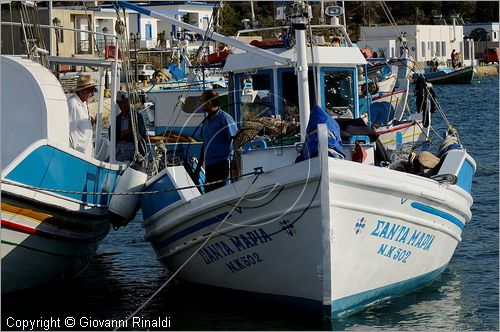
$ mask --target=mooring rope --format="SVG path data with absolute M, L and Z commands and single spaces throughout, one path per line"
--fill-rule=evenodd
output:
M 202 184 L 195 185 L 175 188 L 171 189 L 164 189 L 151 191 L 129 192 L 98 192 L 80 191 L 76 191 L 61 189 L 52 189 L 27 185 L 10 181 L 5 179 L 1 179 L 1 183 L 10 185 L 22 188 L 40 192 L 47 192 L 72 194 L 91 195 L 149 195 L 166 192 L 183 191 L 181 190 L 189 189 L 198 188 L 215 184 L 228 181 L 226 179 L 209 182 Z M 228 178 L 232 181 L 242 178 L 249 175 L 259 175 L 265 173 L 261 169 L 251 172 L 247 173 L 234 177 Z
M 140 306 L 130 315 L 126 318 L 125 322 L 129 321 L 133 317 L 147 305 L 163 288 L 167 286 L 170 282 L 195 256 L 210 240 L 214 235 L 218 233 L 219 228 L 223 225 L 241 203 L 249 191 L 252 186 L 256 181 L 260 175 L 260 172 L 253 180 L 249 185 L 243 194 L 238 201 L 224 218 L 210 234 L 205 240 L 190 256 L 175 272 L 170 275 L 170 276 L 155 292 Z M 117 326 L 113 331 L 116 331 L 121 327 Z

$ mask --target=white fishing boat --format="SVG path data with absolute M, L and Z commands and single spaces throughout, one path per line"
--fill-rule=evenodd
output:
M 267 147 L 261 144 L 242 152 L 240 180 L 202 195 L 189 175 L 189 166 L 180 165 L 167 167 L 146 182 L 146 189 L 159 192 L 141 197 L 146 241 L 150 242 L 159 260 L 181 279 L 194 283 L 303 303 L 325 311 L 329 317 L 345 316 L 375 304 L 412 291 L 434 280 L 444 271 L 461 239 L 463 227 L 471 218 L 471 185 L 476 163 L 463 149 L 450 150 L 443 155 L 433 178 L 378 166 L 374 156 L 375 144 L 370 140 L 362 146 L 367 155 L 362 162 L 352 162 L 351 157 L 355 145 L 344 142 L 345 159 L 330 158 L 331 148 L 328 137 L 335 135 L 321 123 L 316 127 L 310 122 L 309 135 L 304 144 L 311 100 L 319 105 L 313 111 L 311 117 L 325 114 L 321 109 L 341 107 L 359 117 L 358 92 L 358 66 L 367 64 L 358 47 L 353 47 L 337 16 L 342 11 L 342 7 L 331 7 L 326 11 L 334 16 L 331 25 L 341 33 L 346 45 L 337 47 L 306 46 L 306 34 L 309 22 L 309 8 L 300 1 L 292 6 L 292 17 L 295 45 L 289 48 L 256 49 L 216 34 L 211 38 L 243 49 L 228 56 L 224 69 L 229 71 L 233 86 L 237 87 L 251 75 L 254 90 L 272 88 L 269 97 L 275 110 L 286 95 L 297 95 L 301 126 L 301 143 Z M 297 152 L 305 146 L 314 147 L 313 132 L 317 128 L 318 155 L 296 163 Z M 316 99 L 309 97 L 308 68 L 317 74 Z M 120 3 L 130 9 L 174 23 L 163 15 L 126 3 Z M 241 93 L 237 88 L 230 93 L 236 114 L 242 112 Z M 338 104 L 327 94 L 341 83 L 340 95 L 345 99 Z M 270 84 L 257 83 L 260 75 Z M 293 83 L 294 71 L 298 82 Z

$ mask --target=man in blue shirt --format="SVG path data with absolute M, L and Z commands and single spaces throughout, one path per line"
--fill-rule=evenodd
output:
M 203 139 L 202 153 L 198 165 L 205 163 L 205 171 L 206 183 L 210 183 L 216 181 L 220 182 L 204 186 L 206 192 L 219 188 L 225 185 L 225 181 L 229 175 L 229 162 L 232 150 L 232 141 L 238 130 L 234 119 L 220 108 L 218 94 L 215 90 L 209 90 L 202 93 L 200 98 L 200 102 L 204 112 L 208 114 L 202 124 L 201 131 L 201 135 Z

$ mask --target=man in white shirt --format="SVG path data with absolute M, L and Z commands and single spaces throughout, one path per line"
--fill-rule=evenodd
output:
M 74 149 L 83 153 L 90 157 L 93 155 L 92 128 L 92 124 L 93 120 L 90 116 L 88 108 L 87 102 L 94 94 L 97 90 L 96 87 L 97 85 L 90 75 L 82 75 L 78 79 L 74 94 L 68 98 L 69 120 L 70 142 L 70 146 Z

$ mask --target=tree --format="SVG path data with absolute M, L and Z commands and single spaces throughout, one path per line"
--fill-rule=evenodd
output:
M 233 3 L 228 2 L 224 2 L 222 13 L 223 19 L 222 31 L 219 31 L 225 35 L 235 35 L 238 30 L 242 28 L 242 24 L 238 15 L 236 11 Z
M 486 22 L 499 22 L 499 3 L 496 1 L 480 1 L 482 2 L 477 2 L 475 11 L 474 16 L 475 22 L 481 23 Z

